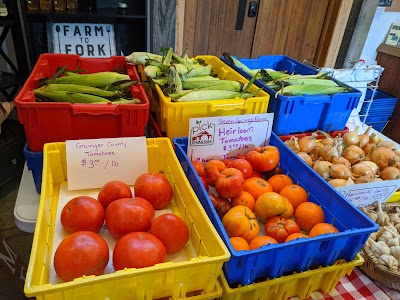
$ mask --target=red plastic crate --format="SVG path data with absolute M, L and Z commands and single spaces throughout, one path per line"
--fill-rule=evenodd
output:
M 17 109 L 20 122 L 24 127 L 28 146 L 31 151 L 43 151 L 43 144 L 51 142 L 63 142 L 67 140 L 143 136 L 148 119 L 150 103 L 144 90 L 141 85 L 135 85 L 131 87 L 132 97 L 139 98 L 142 104 L 94 104 L 43 102 L 36 102 L 34 94 L 32 90 L 38 87 L 38 82 L 40 78 L 53 76 L 57 71 L 57 67 L 65 66 L 69 69 L 82 69 L 92 73 L 104 71 L 113 71 L 117 68 L 122 68 L 126 66 L 127 72 L 130 78 L 140 80 L 135 66 L 126 63 L 124 56 L 115 56 L 108 58 L 82 58 L 78 55 L 66 54 L 41 54 L 32 72 L 15 99 Z

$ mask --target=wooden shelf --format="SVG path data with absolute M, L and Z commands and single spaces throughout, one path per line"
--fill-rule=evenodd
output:
M 380 52 L 397 57 L 400 57 L 400 47 L 393 46 L 382 43 L 377 49 L 378 52 Z

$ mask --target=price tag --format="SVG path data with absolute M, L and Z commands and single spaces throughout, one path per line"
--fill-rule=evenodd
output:
M 397 191 L 400 186 L 400 180 L 392 180 L 388 181 L 367 183 L 359 185 L 358 184 L 354 185 L 345 186 L 336 188 L 344 197 L 358 207 L 371 205 L 377 201 L 381 202 L 385 202 L 391 197 L 393 193 Z
M 129 185 L 133 185 L 138 176 L 148 171 L 148 162 L 146 137 L 131 137 L 129 138 L 95 139 L 77 140 L 72 140 L 66 141 L 66 152 L 68 180 L 68 189 L 71 190 L 83 189 L 100 188 L 109 181 L 114 180 L 119 180 L 124 182 Z
M 268 113 L 266 114 L 258 114 L 234 116 L 226 116 L 202 118 L 191 118 L 189 122 L 188 147 L 188 157 L 192 160 L 198 160 L 204 162 L 214 159 L 227 159 L 236 157 L 239 154 L 245 154 L 255 147 L 268 145 L 271 133 L 274 113 Z

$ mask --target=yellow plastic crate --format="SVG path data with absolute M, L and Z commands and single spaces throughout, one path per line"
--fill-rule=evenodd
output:
M 400 202 L 400 192 L 398 192 L 400 191 L 396 192 L 385 202 L 390 203 Z
M 202 117 L 225 116 L 266 113 L 270 97 L 265 91 L 261 90 L 253 97 L 246 99 L 239 98 L 207 101 L 175 102 L 171 102 L 171 98 L 164 95 L 160 87 L 156 85 L 159 103 L 155 100 L 150 100 L 152 108 L 160 111 L 156 113 L 157 117 L 157 121 L 160 121 L 161 131 L 166 132 L 166 136 L 172 140 L 174 137 L 184 137 L 188 136 L 189 122 L 190 118 Z M 206 55 L 200 55 L 195 57 L 203 60 L 208 64 L 212 65 L 213 72 L 217 75 L 219 79 L 234 80 L 238 80 L 244 83 L 248 83 L 248 80 L 223 62 L 218 57 Z M 249 89 L 250 93 L 260 88 L 253 84 Z M 139 74 L 140 72 L 144 82 L 143 68 L 139 65 Z
M 24 289 L 26 296 L 41 299 L 93 299 L 155 299 L 159 298 L 178 299 L 193 297 L 193 299 L 208 299 L 215 298 L 221 290 L 216 287 L 217 279 L 221 272 L 223 263 L 230 259 L 230 254 L 205 212 L 189 183 L 176 157 L 169 138 L 154 138 L 147 139 L 148 161 L 149 172 L 163 172 L 173 187 L 174 197 L 169 207 L 172 212 L 181 216 L 187 224 L 190 232 L 190 241 L 191 251 L 185 251 L 186 257 L 183 259 L 165 262 L 151 267 L 140 269 L 127 269 L 108 274 L 97 276 L 84 276 L 73 281 L 54 284 L 50 282 L 51 263 L 54 253 L 53 242 L 57 233 L 55 229 L 56 213 L 60 193 L 64 188 L 67 182 L 66 153 L 65 143 L 53 143 L 45 144 L 42 187 L 38 215 Z
M 346 274 L 350 274 L 355 267 L 363 264 L 364 260 L 362 256 L 358 253 L 357 258 L 350 262 L 342 261 L 338 261 L 335 265 L 293 274 L 244 286 L 240 286 L 236 288 L 231 288 L 228 283 L 223 273 L 220 275 L 219 280 L 223 291 L 222 296 L 218 299 L 225 300 L 245 300 L 249 299 L 268 300 L 284 300 L 296 296 L 301 299 L 309 298 L 313 292 L 319 290 L 325 293 L 329 293 L 333 291 L 341 278 Z

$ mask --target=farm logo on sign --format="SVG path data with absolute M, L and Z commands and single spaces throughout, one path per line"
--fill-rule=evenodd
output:
M 207 122 L 203 123 L 200 119 L 200 121 L 196 121 L 196 124 L 190 130 L 190 145 L 193 146 L 211 145 L 214 144 L 215 127 L 215 123 Z

